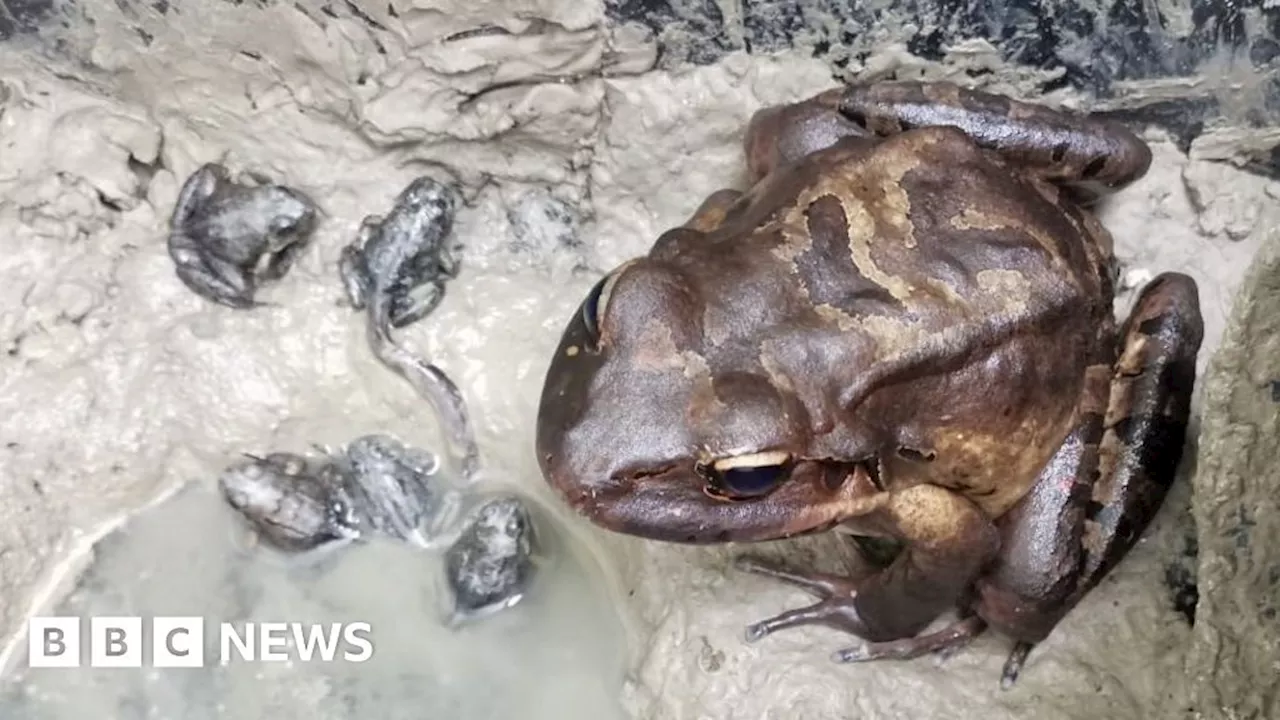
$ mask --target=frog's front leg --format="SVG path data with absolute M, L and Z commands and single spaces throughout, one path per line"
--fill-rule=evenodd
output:
M 307 243 L 302 240 L 296 240 L 270 255 L 267 266 L 262 274 L 263 279 L 268 281 L 282 279 L 293 266 L 302 253 L 307 247 Z
M 366 217 L 361 224 L 355 241 L 343 248 L 340 255 L 338 271 L 346 295 L 353 308 L 360 311 L 365 308 L 368 300 L 369 286 L 369 275 L 364 256 L 365 250 L 374 239 L 383 221 L 380 216 L 372 215 Z
M 433 264 L 437 273 L 448 279 L 455 279 L 460 274 L 462 262 L 460 258 L 462 250 L 461 244 L 454 243 L 443 246 Z
M 887 535 L 903 541 L 904 547 L 892 564 L 860 581 L 822 573 L 792 571 L 750 556 L 738 559 L 738 568 L 789 582 L 821 598 L 818 603 L 805 608 L 789 611 L 751 626 L 746 633 L 750 642 L 782 629 L 807 624 L 819 624 L 848 632 L 870 641 L 891 641 L 914 636 L 942 613 L 956 606 L 997 550 L 998 536 L 995 527 L 977 506 L 959 494 L 937 486 L 921 485 L 879 496 L 874 511 L 855 520 L 863 531 Z
M 922 127 L 950 126 L 961 130 L 981 147 L 998 152 L 1020 166 L 1030 169 L 1045 179 L 1087 189 L 1096 194 L 1114 191 L 1145 175 L 1152 158 L 1149 146 L 1120 123 L 1082 114 L 1074 114 L 941 82 L 887 82 L 852 86 L 824 93 L 827 102 L 837 102 L 841 114 L 877 135 L 891 135 Z
M 1003 548 L 991 571 L 978 582 L 975 610 L 990 625 L 1019 641 L 1005 667 L 1002 683 L 1007 687 L 1014 681 L 1029 650 L 1048 635 L 1057 624 L 1131 549 L 1161 506 L 1181 461 L 1203 327 L 1195 282 L 1185 275 L 1169 273 L 1157 277 L 1143 291 L 1121 333 L 1121 352 L 1113 367 L 1093 367 L 1087 382 L 1080 424 L 1043 472 L 1032 492 L 1000 520 Z

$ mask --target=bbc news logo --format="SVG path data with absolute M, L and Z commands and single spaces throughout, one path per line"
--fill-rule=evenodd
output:
M 205 619 L 201 617 L 152 617 L 146 633 L 142 617 L 91 617 L 86 620 L 79 617 L 34 617 L 28 624 L 28 665 L 33 668 L 71 668 L 83 665 L 83 649 L 87 646 L 89 667 L 143 667 L 144 649 L 149 648 L 149 665 L 153 667 L 192 668 L 206 666 Z M 225 623 L 217 623 L 219 664 L 226 665 L 234 661 L 257 662 L 324 661 L 364 662 L 372 658 L 371 626 L 364 622 L 319 624 L 272 622 Z

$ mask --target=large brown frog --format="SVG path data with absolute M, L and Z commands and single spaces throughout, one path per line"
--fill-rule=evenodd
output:
M 1118 329 L 1113 318 L 1115 267 L 1110 236 L 1088 209 L 1093 201 L 1142 177 L 1152 160 L 1148 146 L 1119 124 L 939 83 L 888 83 L 835 89 L 796 104 L 763 109 L 750 120 L 745 143 L 752 188 L 715 192 L 688 222 L 661 235 L 647 256 L 627 262 L 600 280 L 568 325 L 546 377 L 538 420 L 537 451 L 544 477 L 573 508 L 604 528 L 658 540 L 692 543 L 767 541 L 837 528 L 899 551 L 864 578 L 792 570 L 747 556 L 738 567 L 793 583 L 821 600 L 749 627 L 749 641 L 798 624 L 822 624 L 855 634 L 867 643 L 835 654 L 840 661 L 911 657 L 960 644 L 990 626 L 1016 639 L 1003 679 L 1011 684 L 1028 652 L 1127 552 L 1159 509 L 1181 459 L 1202 329 L 1197 286 L 1185 274 L 1163 273 L 1142 290 L 1126 323 Z M 951 608 L 960 611 L 957 623 L 925 636 L 921 632 Z

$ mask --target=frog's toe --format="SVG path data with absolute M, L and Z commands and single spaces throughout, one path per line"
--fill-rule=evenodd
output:
M 824 620 L 831 612 L 827 606 L 827 600 L 811 606 L 787 611 L 762 621 L 749 625 L 746 629 L 744 636 L 746 642 L 750 643 L 759 640 L 780 630 L 807 624 L 822 624 Z
M 789 569 L 782 564 L 756 556 L 745 555 L 735 558 L 734 563 L 735 568 L 741 571 L 769 577 L 802 589 L 820 598 L 828 598 L 836 596 L 852 596 L 858 584 L 852 579 L 833 574 L 814 571 L 797 571 Z
M 885 659 L 905 660 L 912 659 L 931 653 L 949 652 L 967 643 L 986 629 L 985 622 L 975 616 L 971 616 L 931 634 L 890 641 L 865 643 L 837 651 L 832 655 L 832 660 L 841 663 L 862 662 Z
M 1017 642 L 1007 659 L 1002 672 L 1000 686 L 1002 690 L 1007 690 L 1015 684 L 1027 657 L 1034 645 L 1028 642 Z
M 857 609 L 854 595 L 830 597 L 812 605 L 787 611 L 748 626 L 745 636 L 749 643 L 782 630 L 805 625 L 819 625 L 863 637 L 868 634 L 868 629 Z

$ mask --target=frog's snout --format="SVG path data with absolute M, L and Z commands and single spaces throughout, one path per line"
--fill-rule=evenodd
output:
M 413 181 L 402 193 L 399 204 L 418 212 L 430 210 L 433 214 L 445 217 L 452 217 L 460 203 L 460 196 L 458 192 L 453 186 L 443 183 L 428 176 L 421 176 Z

